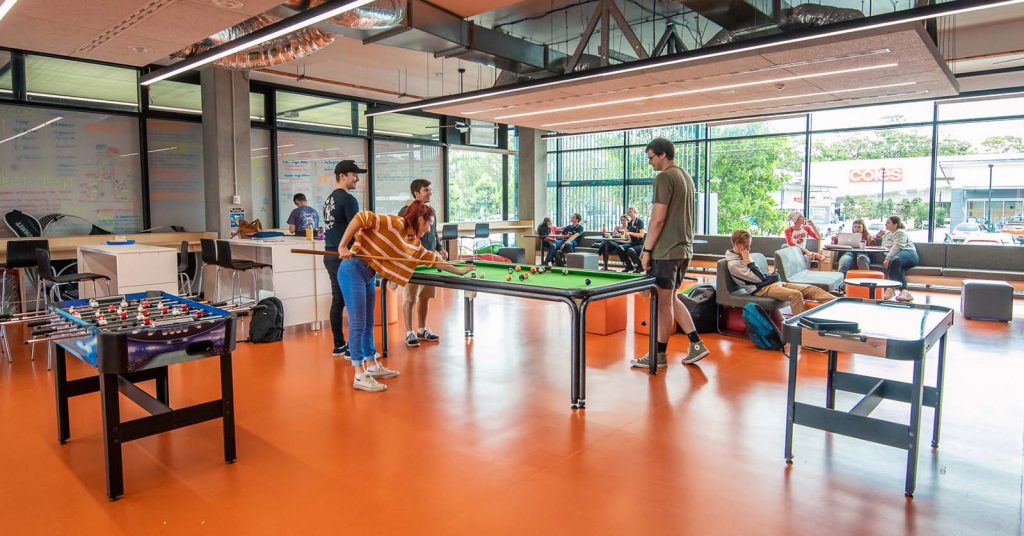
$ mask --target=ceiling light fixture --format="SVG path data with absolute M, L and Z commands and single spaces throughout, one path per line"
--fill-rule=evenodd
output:
M 705 82 L 717 79 L 746 75 L 759 74 L 772 71 L 785 70 L 838 61 L 864 58 L 892 53 L 891 49 L 883 48 L 862 52 L 809 60 L 804 60 L 741 71 L 737 71 L 650 85 L 630 87 L 613 91 L 580 96 L 576 98 L 594 98 L 614 93 L 621 93 L 664 86 L 673 86 L 684 82 L 689 83 Z M 524 104 L 508 105 L 482 110 L 460 112 L 460 115 L 466 116 L 495 111 L 509 111 L 513 109 L 532 105 L 537 103 L 533 102 Z M 827 73 L 806 76 L 806 77 L 827 75 Z M 572 98 L 567 98 L 559 100 L 572 100 Z M 510 115 L 502 117 L 519 117 Z M 757 81 L 750 84 L 757 84 Z
M 136 53 L 142 54 L 151 53 L 152 49 L 148 47 L 135 45 L 137 46 L 130 46 L 128 47 L 131 52 Z
M 890 84 L 863 87 L 832 91 L 823 91 L 784 96 L 723 103 L 662 110 L 647 112 L 570 121 L 552 123 L 540 125 L 544 128 L 563 125 L 586 123 L 636 117 L 676 113 L 688 111 L 749 104 L 807 97 L 829 95 L 888 88 L 915 85 L 917 82 L 902 82 Z
M 2 140 L 0 140 L 0 144 L 2 144 L 35 131 L 45 127 L 64 118 L 60 116 L 55 118 L 54 118 L 32 128 L 14 135 Z
M 2 20 L 13 7 L 17 0 L 2 0 L 0 3 L 0 20 Z
M 212 0 L 213 4 L 219 7 L 230 9 L 238 9 L 244 7 L 244 3 L 240 1 L 236 0 Z
M 217 60 L 271 40 L 373 2 L 375 0 L 350 0 L 335 2 L 327 2 L 235 40 L 212 48 L 205 52 L 166 67 L 148 73 L 141 78 L 141 85 L 149 85 L 203 65 L 211 63 Z
M 464 96 L 443 97 L 406 105 L 388 107 L 377 110 L 368 110 L 365 115 L 372 116 L 445 106 L 458 103 L 548 87 L 680 64 L 811 41 L 853 33 L 858 33 L 941 17 L 1024 3 L 1024 0 L 985 1 L 981 0 L 961 0 L 956 2 L 942 3 L 844 23 L 836 24 L 846 26 L 840 29 L 736 47 L 725 50 L 714 50 L 720 47 L 710 47 L 708 51 L 699 50 L 683 57 L 654 61 L 632 62 L 642 64 L 633 66 L 626 64 L 612 68 L 599 69 L 594 72 L 582 71 L 577 75 L 563 75 L 561 79 L 493 91 L 486 90 Z M 880 19 L 875 22 L 867 22 L 873 18 Z
M 677 91 L 650 96 L 636 97 L 613 101 L 587 104 L 495 117 L 495 120 L 499 120 L 570 111 L 637 102 L 648 100 L 665 98 L 727 90 L 769 84 L 774 84 L 777 89 L 784 89 L 782 82 L 817 78 L 897 67 L 899 63 L 890 63 L 881 65 L 846 69 L 808 75 L 796 75 L 765 80 L 722 85 L 698 89 Z M 780 84 L 783 88 L 779 88 Z

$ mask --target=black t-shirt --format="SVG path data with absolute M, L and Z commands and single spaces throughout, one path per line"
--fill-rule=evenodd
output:
M 641 232 L 644 228 L 644 223 L 639 217 L 634 220 L 627 223 L 627 231 L 631 233 L 636 233 Z M 644 238 L 640 237 L 636 237 L 630 236 L 630 246 L 638 246 L 643 244 Z
M 337 251 L 342 237 L 352 219 L 359 211 L 359 205 L 357 199 L 349 192 L 341 188 L 336 188 L 326 200 L 323 211 L 323 218 L 325 230 L 325 250 L 330 251 Z M 351 247 L 351 243 L 346 246 Z
M 567 237 L 568 236 L 575 234 L 577 235 L 573 241 L 574 246 L 578 246 L 582 238 L 584 231 L 584 227 L 580 224 L 573 225 L 572 223 L 568 223 L 562 230 L 562 235 Z

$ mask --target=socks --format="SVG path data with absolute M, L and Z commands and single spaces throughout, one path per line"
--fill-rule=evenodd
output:
M 411 335 L 412 336 L 416 336 L 416 333 L 413 331 L 408 331 L 407 333 L 407 337 Z
M 658 342 L 657 345 L 657 349 L 658 353 L 664 353 L 667 351 L 667 347 L 668 343 L 667 342 L 661 343 L 663 342 Z
M 687 335 L 691 343 L 695 343 L 700 342 L 699 334 L 695 331 L 692 332 L 688 333 Z

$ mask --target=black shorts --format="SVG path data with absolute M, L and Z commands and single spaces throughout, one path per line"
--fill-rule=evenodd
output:
M 687 271 L 690 259 L 651 260 L 651 268 L 647 273 L 655 278 L 655 284 L 659 289 L 674 290 L 678 288 L 681 284 Z

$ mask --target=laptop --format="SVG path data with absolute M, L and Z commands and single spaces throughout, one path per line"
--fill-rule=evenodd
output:
M 863 239 L 861 233 L 838 233 L 837 245 L 846 246 L 853 248 L 859 248 Z

